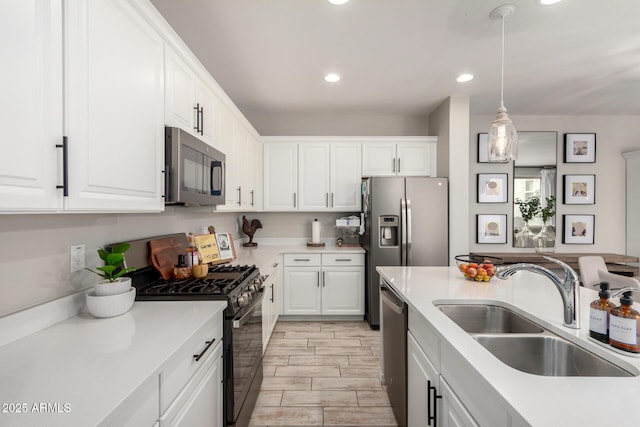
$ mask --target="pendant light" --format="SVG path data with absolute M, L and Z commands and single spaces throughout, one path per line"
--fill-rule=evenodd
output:
M 487 154 L 489 162 L 508 162 L 517 158 L 517 145 L 518 139 L 517 132 L 511 120 L 508 115 L 507 110 L 504 106 L 504 29 L 504 17 L 514 13 L 515 9 L 515 5 L 502 5 L 493 10 L 490 14 L 490 19 L 502 19 L 502 25 L 501 65 L 501 94 L 500 107 L 498 108 L 496 117 L 492 124 L 488 134 Z

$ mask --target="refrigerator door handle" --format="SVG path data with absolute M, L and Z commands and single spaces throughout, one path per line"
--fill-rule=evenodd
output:
M 411 200 L 407 198 L 406 201 L 406 228 L 407 232 L 406 241 L 406 264 L 407 266 L 411 265 L 411 259 L 412 237 L 412 215 Z
M 407 208 L 406 199 L 402 197 L 401 202 L 401 218 L 400 222 L 401 232 L 401 249 L 400 253 L 401 257 L 401 265 L 406 267 L 407 263 L 407 226 L 406 228 L 407 220 Z

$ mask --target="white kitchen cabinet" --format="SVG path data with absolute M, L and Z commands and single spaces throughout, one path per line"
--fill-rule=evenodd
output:
M 283 143 L 269 142 L 263 144 L 264 170 L 264 211 L 292 211 L 297 210 L 298 166 L 298 144 L 289 142 Z
M 66 211 L 108 211 L 127 212 L 163 210 L 164 116 L 164 41 L 129 1 L 85 0 L 65 3 L 65 55 L 65 111 L 64 126 L 68 141 L 68 197 L 63 198 Z
M 438 426 L 445 427 L 479 427 L 479 426 L 447 383 L 442 377 L 440 380 L 441 406 L 442 410 L 438 414 Z
M 312 211 L 360 211 L 361 159 L 361 142 L 352 142 L 334 137 L 271 137 L 265 139 L 265 150 L 273 150 L 273 154 L 265 151 L 264 176 L 265 210 Z M 284 150 L 289 150 L 285 156 L 273 155 Z M 289 164 L 293 161 L 298 162 L 295 168 Z M 282 192 L 285 187 L 287 192 Z
M 434 420 L 434 401 L 432 397 L 434 393 L 434 387 L 439 390 L 439 373 L 416 341 L 411 332 L 407 332 L 407 406 L 408 410 L 407 417 L 408 426 L 413 426 L 424 425 L 432 427 L 436 427 Z M 441 399 L 435 398 L 435 414 L 441 413 L 442 403 Z
M 303 143 L 298 145 L 298 184 L 299 204 L 298 209 L 301 211 L 325 211 L 330 209 L 330 195 L 331 191 L 330 182 L 330 148 L 329 144 L 323 143 Z
M 322 267 L 322 314 L 327 315 L 360 315 L 364 313 L 364 267 Z
M 223 413 L 223 361 L 222 357 L 223 349 L 222 340 L 215 347 L 205 359 L 201 361 L 202 365 L 185 386 L 170 406 L 160 418 L 160 427 L 179 427 L 202 426 L 220 427 L 224 426 Z
M 364 254 L 351 253 L 341 254 L 285 254 L 284 261 L 284 301 L 283 315 L 355 315 L 359 316 L 364 314 Z
M 62 144 L 63 121 L 62 32 L 62 1 L 18 0 L 8 0 L 0 3 L 0 43 L 4 59 L 0 72 L 0 116 L 5 124 L 1 145 L 0 169 L 0 211 L 37 211 L 41 212 L 56 211 L 62 209 L 62 190 L 55 188 L 63 183 L 56 173 L 63 159 L 56 144 Z
M 281 273 L 280 262 L 276 262 L 271 266 L 271 270 L 264 273 L 269 275 L 268 279 L 263 284 L 264 297 L 262 305 L 262 320 L 263 352 L 265 352 L 279 316 L 281 304 L 280 299 Z
M 216 104 L 215 95 L 184 60 L 167 46 L 165 56 L 165 124 L 169 126 L 178 127 L 212 145 L 215 143 Z
M 363 142 L 362 147 L 362 176 L 437 176 L 437 137 L 416 137 L 414 138 L 402 138 L 402 142 L 397 139 L 390 141 Z

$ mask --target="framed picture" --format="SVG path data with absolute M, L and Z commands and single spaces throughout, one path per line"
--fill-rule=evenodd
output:
M 478 133 L 478 142 L 477 146 L 478 150 L 477 158 L 478 156 L 477 163 L 488 163 L 488 153 L 487 149 L 488 137 L 488 133 Z
M 508 174 L 504 173 L 496 174 L 490 174 L 482 173 L 477 175 L 477 203 L 507 203 L 508 185 Z
M 564 175 L 563 188 L 564 188 L 563 193 L 564 196 L 563 201 L 564 204 L 595 204 L 595 175 Z
M 507 244 L 507 234 L 506 230 L 507 214 L 477 214 L 477 238 L 476 243 L 483 244 Z
M 595 215 L 563 215 L 563 243 L 568 244 L 594 244 L 594 227 Z
M 566 133 L 564 136 L 564 163 L 595 163 L 596 159 L 596 133 Z
M 229 233 L 216 233 L 216 239 L 218 246 L 221 260 L 231 260 L 236 258 L 235 250 L 232 237 Z

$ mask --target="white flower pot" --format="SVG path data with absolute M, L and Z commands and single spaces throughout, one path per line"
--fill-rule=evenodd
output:
M 128 277 L 121 277 L 112 282 L 107 279 L 97 282 L 94 286 L 94 291 L 96 296 L 102 296 L 115 295 L 125 293 L 130 291 L 131 287 L 131 279 Z

